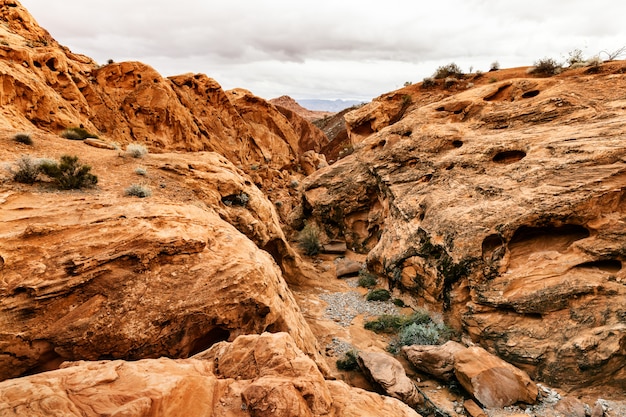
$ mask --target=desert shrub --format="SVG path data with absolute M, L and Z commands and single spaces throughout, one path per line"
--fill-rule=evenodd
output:
M 562 68 L 561 64 L 557 63 L 554 59 L 550 58 L 544 58 L 539 60 L 534 63 L 533 67 L 530 68 L 528 72 L 531 74 L 543 76 L 552 76 L 558 74 Z
M 402 327 L 398 333 L 398 337 L 388 345 L 388 350 L 393 353 L 398 353 L 402 346 L 421 345 L 436 345 L 444 343 L 450 339 L 452 335 L 452 331 L 444 323 L 432 322 L 419 324 L 413 323 Z
M 375 289 L 370 291 L 369 291 L 367 295 L 366 296 L 366 300 L 369 301 L 388 301 L 391 297 L 391 295 L 388 290 L 382 289 Z
M 79 163 L 77 156 L 63 155 L 58 162 L 51 160 L 45 161 L 40 164 L 41 172 L 52 179 L 57 188 L 64 190 L 86 188 L 96 185 L 98 181 L 97 176 L 90 173 L 91 169 L 90 165 L 83 165 Z
M 397 315 L 389 315 L 385 314 L 376 318 L 376 319 L 365 322 L 364 327 L 365 329 L 373 331 L 377 333 L 395 333 L 399 331 L 405 323 L 407 319 L 403 316 Z
M 449 77 L 460 78 L 464 75 L 461 69 L 458 65 L 454 63 L 449 64 L 445 65 L 438 68 L 432 76 L 436 79 L 444 79 Z
M 500 69 L 500 63 L 497 61 L 495 61 L 491 63 L 489 71 L 496 71 Z
M 371 288 L 377 285 L 377 279 L 375 275 L 366 270 L 360 270 L 358 276 L 358 286 L 366 288 Z
M 443 84 L 444 88 L 445 89 L 449 89 L 456 85 L 458 81 L 456 78 L 451 77 L 446 77 Z
M 305 254 L 309 256 L 313 256 L 318 254 L 320 250 L 320 232 L 316 225 L 312 223 L 307 223 L 298 236 L 298 242 L 300 247 L 304 250 Z
M 89 132 L 81 127 L 70 127 L 63 130 L 60 135 L 61 137 L 72 140 L 83 140 L 89 138 L 98 138 L 98 136 Z
M 125 195 L 130 196 L 132 196 L 142 198 L 150 197 L 152 194 L 150 188 L 144 185 L 140 184 L 131 184 L 125 191 Z
M 129 144 L 126 148 L 126 154 L 134 158 L 141 158 L 147 154 L 148 154 L 148 150 L 145 146 L 138 144 Z
M 33 145 L 33 141 L 29 133 L 16 133 L 18 134 L 14 135 L 13 140 L 19 143 L 25 144 L 28 145 Z
M 581 50 L 577 48 L 572 51 L 571 50 L 568 54 L 567 62 L 570 67 L 574 66 L 578 64 L 582 64 L 586 63 Z
M 358 369 L 359 367 L 357 359 L 359 353 L 353 350 L 349 350 L 351 351 L 346 352 L 343 358 L 336 361 L 336 365 L 339 370 L 350 371 Z
M 403 300 L 398 298 L 396 298 L 392 300 L 392 303 L 398 307 L 401 307 L 399 308 L 405 307 L 405 304 Z
M 435 80 L 431 77 L 425 77 L 422 81 L 421 87 L 425 89 L 435 87 L 437 84 Z
M 139 167 L 135 169 L 135 173 L 138 175 L 145 176 L 147 175 L 147 171 L 146 169 L 142 167 Z
M 41 171 L 40 168 L 40 162 L 31 158 L 29 155 L 25 155 L 16 161 L 16 170 L 10 169 L 8 170 L 12 175 L 13 180 L 17 182 L 28 184 L 33 184 L 37 179 Z

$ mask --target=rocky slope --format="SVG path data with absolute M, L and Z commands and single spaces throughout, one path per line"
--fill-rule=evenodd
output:
M 318 111 L 310 110 L 302 106 L 292 98 L 288 96 L 283 96 L 271 99 L 268 102 L 278 107 L 286 110 L 295 113 L 301 117 L 311 122 L 329 116 L 333 114 L 332 112 L 322 111 Z
M 390 287 L 398 287 L 414 295 L 414 303 L 445 313 L 447 320 L 470 339 L 529 372 L 533 377 L 567 389 L 613 387 L 613 395 L 622 395 L 626 377 L 626 280 L 623 264 L 626 260 L 625 196 L 626 177 L 625 124 L 626 108 L 626 62 L 611 62 L 598 67 L 570 70 L 551 78 L 536 78 L 521 68 L 474 76 L 447 90 L 439 86 L 428 89 L 415 85 L 384 96 L 346 116 L 349 135 L 356 148 L 354 154 L 308 177 L 303 185 L 302 213 L 317 221 L 330 239 L 345 239 L 350 247 L 367 255 L 368 268 L 388 278 Z

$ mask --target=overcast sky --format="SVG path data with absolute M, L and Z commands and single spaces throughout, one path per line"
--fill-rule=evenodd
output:
M 295 98 L 356 99 L 366 101 L 402 86 L 405 81 L 417 82 L 432 74 L 438 66 L 456 62 L 465 72 L 472 68 L 487 71 L 492 61 L 498 61 L 502 68 L 529 65 L 545 56 L 564 61 L 570 52 L 578 47 L 586 58 L 607 51 L 612 52 L 626 45 L 626 2 L 619 0 L 405 0 L 318 0 L 314 1 L 278 0 L 62 0 L 20 0 L 40 24 L 47 29 L 55 39 L 75 52 L 90 56 L 98 62 L 136 60 L 152 66 L 165 76 L 190 72 L 204 73 L 218 81 L 226 89 L 241 87 L 267 99 L 285 94 Z

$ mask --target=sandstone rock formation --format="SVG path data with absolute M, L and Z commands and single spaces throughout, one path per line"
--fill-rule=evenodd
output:
M 415 407 L 424 403 L 424 398 L 419 392 L 411 379 L 407 377 L 404 368 L 398 360 L 387 354 L 376 352 L 359 352 L 357 359 L 360 367 L 369 379 L 382 388 L 385 393 L 390 396 L 396 398 L 413 407 Z
M 34 417 L 56 415 L 70 416 L 101 415 L 136 417 L 161 416 L 304 416 L 420 416 L 410 408 L 397 400 L 349 387 L 345 383 L 325 380 L 313 362 L 297 348 L 292 338 L 285 333 L 271 334 L 266 333 L 259 336 L 240 336 L 231 343 L 220 343 L 196 358 L 179 360 L 163 358 L 131 362 L 119 361 L 76 362 L 64 364 L 61 369 L 21 378 L 0 382 L 0 414 L 7 417 L 28 415 Z
M 466 349 L 462 344 L 453 341 L 449 341 L 442 345 L 424 346 L 416 345 L 402 347 L 402 352 L 413 366 L 417 369 L 425 373 L 446 381 L 451 381 L 454 377 L 454 355 L 458 352 Z
M 538 388 L 526 373 L 516 368 L 481 348 L 476 346 L 454 352 L 454 367 L 455 375 L 462 386 L 477 400 L 487 408 L 500 408 L 520 402 L 533 404 L 537 401 L 538 393 Z
M 410 291 L 415 297 L 414 303 L 444 312 L 449 323 L 469 335 L 471 339 L 543 381 L 569 389 L 607 383 L 619 390 L 626 382 L 625 272 L 626 242 L 624 187 L 626 153 L 623 143 L 626 126 L 623 99 L 626 95 L 625 62 L 606 63 L 590 75 L 585 68 L 568 71 L 554 78 L 530 78 L 523 69 L 495 74 L 500 81 L 492 83 L 477 77 L 472 88 L 447 91 L 422 89 L 417 85 L 386 96 L 346 117 L 351 138 L 357 145 L 355 153 L 314 174 L 303 182 L 302 215 L 316 220 L 330 239 L 345 239 L 350 247 L 367 254 L 368 268 L 388 277 L 390 285 Z M 393 125 L 402 108 L 403 96 L 409 94 L 411 103 Z
M 300 348 L 316 360 L 323 372 L 328 372 L 314 338 L 283 278 L 281 270 L 269 253 L 273 254 L 287 272 L 297 270 L 297 257 L 284 238 L 272 206 L 258 189 L 224 158 L 215 153 L 167 154 L 148 155 L 140 161 L 148 173 L 143 182 L 155 191 L 149 199 L 139 200 L 123 196 L 124 188 L 130 184 L 137 162 L 132 158 L 120 157 L 116 151 L 90 147 L 82 143 L 48 135 L 36 138 L 35 156 L 56 156 L 68 152 L 81 155 L 99 177 L 98 189 L 85 192 L 52 192 L 43 185 L 21 186 L 5 181 L 0 186 L 0 252 L 2 280 L 0 284 L 0 379 L 57 367 L 63 360 L 134 359 L 163 356 L 185 357 L 201 350 L 220 340 L 231 340 L 240 334 L 289 331 Z M 3 161 L 15 154 L 10 138 L 4 137 L 0 156 Z
M 284 95 L 279 97 L 268 100 L 268 102 L 274 105 L 287 116 L 288 113 L 295 113 L 299 116 L 311 122 L 324 118 L 333 114 L 332 112 L 310 110 L 304 107 L 291 97 Z

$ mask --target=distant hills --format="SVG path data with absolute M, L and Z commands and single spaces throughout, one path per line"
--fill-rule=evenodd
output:
M 307 109 L 317 111 L 339 112 L 345 109 L 365 102 L 366 101 L 335 99 L 337 100 L 313 99 L 295 99 L 299 104 Z

